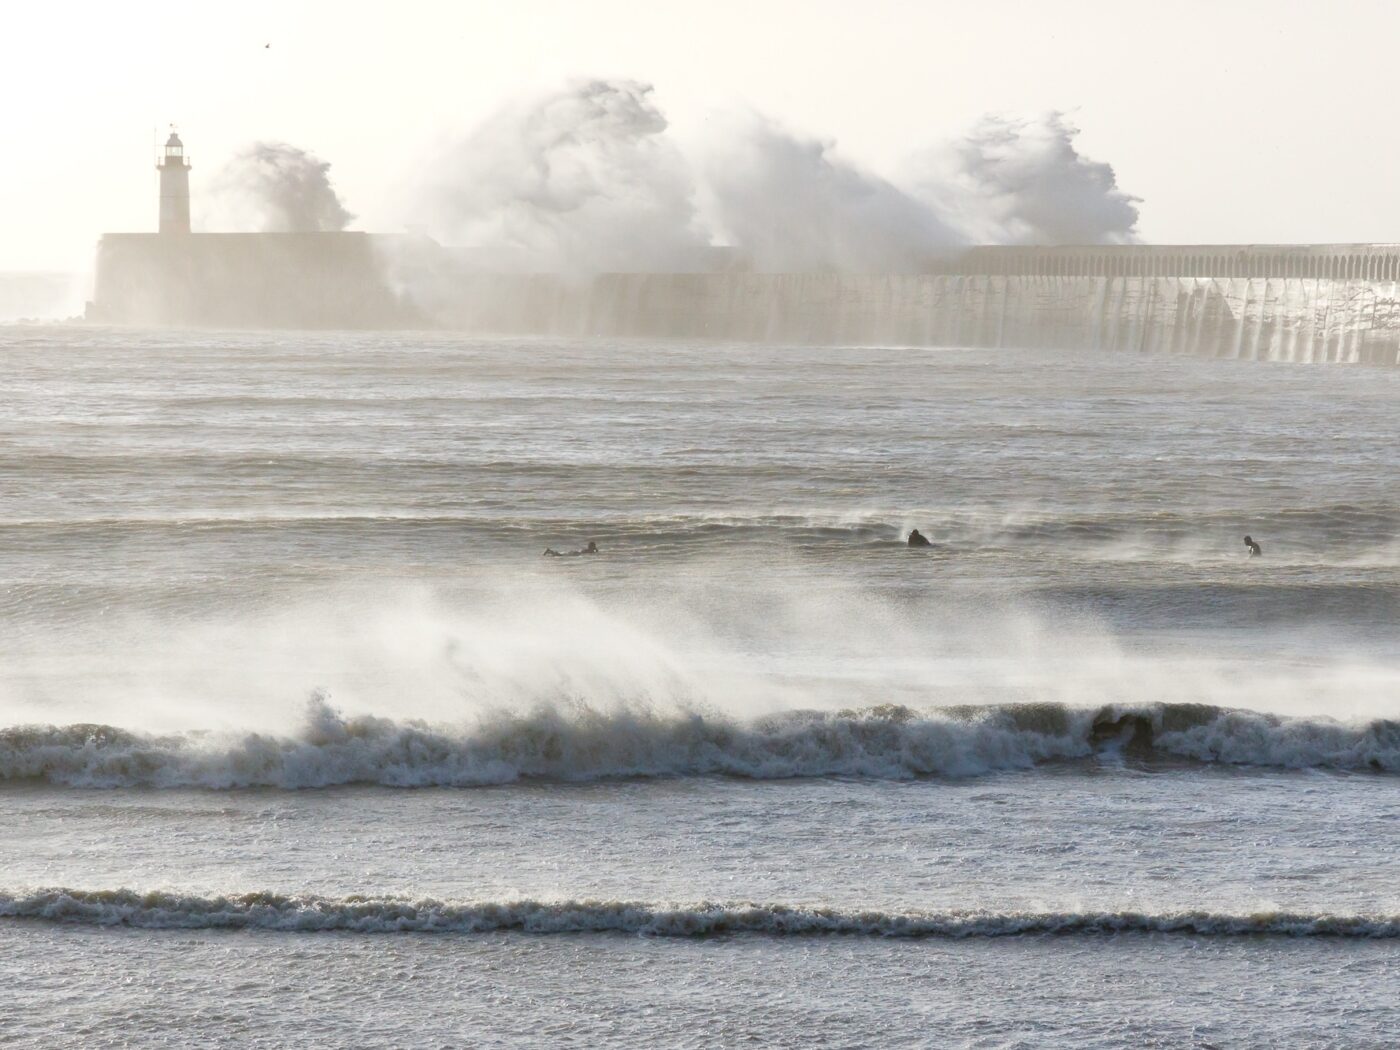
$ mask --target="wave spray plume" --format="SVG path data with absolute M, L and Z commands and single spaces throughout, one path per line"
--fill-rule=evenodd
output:
M 332 232 L 344 230 L 353 217 L 344 207 L 329 178 L 330 164 L 302 149 L 282 142 L 257 142 L 237 152 L 216 176 L 206 196 L 208 204 L 201 223 L 208 228 L 245 232 Z

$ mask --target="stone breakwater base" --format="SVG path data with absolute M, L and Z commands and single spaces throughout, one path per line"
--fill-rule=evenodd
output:
M 732 268 L 716 272 L 619 273 L 584 276 L 490 273 L 466 255 L 422 238 L 343 234 L 108 234 L 99 248 L 95 299 L 88 318 L 102 323 L 192 327 L 329 328 L 437 328 L 484 334 L 718 339 L 802 344 L 1078 348 L 1120 352 L 1167 352 L 1259 360 L 1395 365 L 1400 362 L 1400 245 L 976 248 L 915 274 L 755 273 L 734 256 L 715 257 Z

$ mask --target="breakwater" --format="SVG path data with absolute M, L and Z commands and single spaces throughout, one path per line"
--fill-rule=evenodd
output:
M 978 247 L 907 274 L 758 273 L 733 253 L 715 249 L 712 272 L 570 275 L 495 273 L 483 269 L 481 255 L 442 247 L 425 238 L 339 234 L 182 234 L 106 235 L 99 250 L 95 299 L 88 318 L 106 323 L 200 327 L 333 328 L 439 328 L 486 334 L 722 339 L 806 344 L 1082 348 L 1116 352 L 1163 352 L 1270 361 L 1397 365 L 1400 356 L 1400 245 Z
M 1355 278 L 1026 275 L 969 274 L 863 275 L 730 273 L 724 274 L 616 274 L 575 281 L 553 276 L 472 275 L 461 278 L 448 298 L 423 305 L 446 326 L 463 330 L 517 334 L 676 337 L 823 344 L 1059 348 L 1085 348 L 1116 352 L 1164 352 L 1269 361 L 1395 364 L 1400 360 L 1400 291 L 1396 282 Z
M 387 239 L 360 232 L 311 233 L 148 233 L 104 235 L 98 247 L 94 295 L 85 312 L 89 321 L 132 326 L 316 329 L 409 327 L 421 320 L 409 314 L 386 282 L 380 244 Z

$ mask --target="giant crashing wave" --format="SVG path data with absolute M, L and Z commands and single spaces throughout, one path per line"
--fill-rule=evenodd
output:
M 461 727 L 340 714 L 319 694 L 309 701 L 305 724 L 295 735 L 191 733 L 155 736 L 105 725 L 25 726 L 0 730 L 0 780 L 93 788 L 305 789 L 357 784 L 391 787 L 474 787 L 532 780 L 573 782 L 625 778 L 725 776 L 761 780 L 831 776 L 879 779 L 965 777 L 1109 755 L 1130 761 L 1196 762 L 1259 767 L 1400 773 L 1400 721 L 1380 720 L 1347 723 L 1325 718 L 1289 718 L 1199 704 L 1116 704 L 1085 708 L 1049 703 L 915 709 L 896 705 L 833 712 L 795 711 L 749 719 L 692 711 L 663 711 L 637 706 L 603 710 L 579 704 L 542 705 L 526 712 L 495 712 Z
M 1206 910 L 1164 911 L 1011 911 L 963 910 L 896 912 L 750 902 L 670 904 L 609 900 L 458 902 L 386 896 L 331 897 L 258 892 L 204 897 L 175 891 L 48 889 L 0 893 L 0 918 L 92 926 L 116 926 L 160 930 L 256 930 L 289 933 L 337 932 L 371 934 L 409 933 L 476 934 L 511 932 L 538 934 L 611 933 L 655 937 L 859 935 L 902 939 L 958 939 L 1037 935 L 1170 934 L 1201 937 L 1250 936 L 1392 939 L 1400 936 L 1400 916 L 1290 912 L 1225 913 Z

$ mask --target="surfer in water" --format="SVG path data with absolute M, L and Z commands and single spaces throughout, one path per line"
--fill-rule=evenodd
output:
M 1244 545 L 1248 548 L 1250 557 L 1256 557 L 1262 555 L 1262 549 L 1261 545 L 1252 539 L 1249 535 L 1244 535 Z
M 548 557 L 575 557 L 585 555 L 594 555 L 599 553 L 599 549 L 595 541 L 590 540 L 584 548 L 578 550 L 567 552 L 561 552 L 557 551 L 552 548 L 548 548 L 543 552 L 543 556 Z
M 913 529 L 910 534 L 907 541 L 907 545 L 911 548 L 932 546 L 931 542 L 917 529 Z

